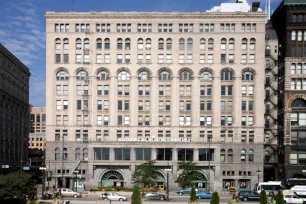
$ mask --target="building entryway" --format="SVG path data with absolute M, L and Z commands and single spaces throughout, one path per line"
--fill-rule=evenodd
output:
M 109 171 L 105 173 L 104 173 L 101 180 L 101 186 L 104 187 L 123 187 L 124 185 L 124 179 L 122 174 L 116 171 Z

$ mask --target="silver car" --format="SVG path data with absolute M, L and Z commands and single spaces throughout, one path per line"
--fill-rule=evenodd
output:
M 61 188 L 63 189 L 59 189 L 58 190 L 59 193 L 59 190 L 62 192 L 60 192 L 63 197 L 75 197 L 73 198 L 81 197 L 81 193 L 77 192 L 75 192 L 72 190 L 68 188 Z
M 106 196 L 109 200 L 114 201 L 127 201 L 127 197 L 119 195 L 119 194 L 111 192 L 107 192 L 105 193 L 100 195 L 100 198 L 105 198 Z

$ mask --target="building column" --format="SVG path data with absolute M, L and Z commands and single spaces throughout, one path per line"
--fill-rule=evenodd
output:
M 177 76 L 173 76 L 171 83 L 171 126 L 178 126 L 179 124 L 179 90 L 179 81 Z M 173 138 L 173 135 L 172 136 Z
M 177 162 L 178 160 L 178 149 L 177 148 L 173 148 L 172 151 L 172 161 Z
M 151 152 L 152 150 L 152 160 L 156 160 L 157 158 L 157 151 L 156 153 L 157 149 L 156 148 L 152 148 Z
M 241 94 L 242 96 L 241 89 L 241 85 L 242 87 L 241 80 L 241 76 L 236 76 L 234 79 L 233 96 L 233 126 L 236 127 L 240 127 L 241 125 L 241 114 L 242 116 L 241 106 L 242 102 L 241 101 Z
M 215 76 L 214 76 L 213 80 L 212 95 L 212 124 L 215 126 L 220 126 L 220 109 L 221 91 L 221 81 L 219 76 Z M 214 73 L 214 75 L 215 75 L 218 73 Z
M 131 156 L 130 161 L 136 161 L 136 157 L 134 156 L 136 156 L 135 152 L 135 148 L 131 148 L 131 151 L 130 158 Z
M 137 119 L 138 111 L 138 95 L 137 91 L 138 87 L 138 80 L 137 76 L 131 76 L 130 85 L 130 104 L 129 102 L 130 108 L 130 125 L 134 127 L 138 125 L 138 117 Z
M 158 77 L 156 76 L 152 76 L 151 80 L 150 95 L 150 114 L 151 126 L 158 126 L 158 116 L 159 100 L 159 94 Z
M 109 126 L 114 127 L 118 126 L 117 125 L 117 78 L 114 74 L 114 76 L 110 76 L 109 95 Z M 109 140 L 114 141 L 118 140 L 117 139 L 116 132 L 116 128 L 110 128 L 109 131 Z
M 197 162 L 199 159 L 198 154 L 199 156 L 199 149 L 198 148 L 194 148 L 193 155 L 193 161 Z
M 197 76 L 193 78 L 192 85 L 192 126 L 194 127 L 198 127 L 200 123 L 200 89 L 200 84 L 199 77 Z

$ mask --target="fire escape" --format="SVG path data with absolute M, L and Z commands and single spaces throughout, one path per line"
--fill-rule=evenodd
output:
M 266 50 L 266 68 L 265 70 L 266 74 L 265 91 L 266 89 L 265 98 L 265 165 L 269 164 L 273 166 L 277 165 L 278 161 L 278 117 L 278 69 L 277 60 L 271 54 L 270 50 Z

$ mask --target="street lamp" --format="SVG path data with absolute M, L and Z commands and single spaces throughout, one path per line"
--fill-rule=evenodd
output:
M 257 174 L 258 182 L 259 184 L 259 174 L 262 172 L 259 170 L 259 166 L 257 172 L 256 170 Z
M 43 174 L 42 185 L 42 198 L 43 198 L 45 187 L 45 171 L 48 169 L 45 167 L 39 167 L 39 170 L 41 170 Z
M 78 175 L 79 171 L 77 170 L 73 171 L 74 174 L 76 174 L 75 185 L 75 190 L 77 193 L 77 187 Z
M 169 173 L 173 172 L 172 171 L 172 168 L 169 168 L 169 167 L 165 169 L 165 171 L 167 174 L 167 200 L 169 203 Z

